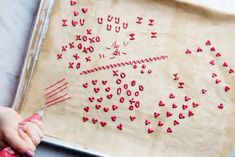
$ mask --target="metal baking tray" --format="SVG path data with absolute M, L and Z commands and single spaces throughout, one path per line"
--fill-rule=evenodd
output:
M 16 111 L 20 112 L 21 111 L 21 107 L 22 105 L 29 86 L 34 73 L 35 68 L 38 62 L 38 57 L 39 59 L 40 52 L 46 33 L 48 29 L 49 22 L 53 8 L 54 4 L 56 0 L 41 0 L 39 4 L 38 11 L 34 22 L 34 26 L 31 32 L 31 37 L 29 41 L 26 55 L 21 73 L 20 79 L 16 93 L 16 94 L 12 108 L 13 107 Z M 88 149 L 82 146 L 54 138 L 46 136 L 43 140 L 42 142 L 46 144 L 49 144 L 60 148 L 67 149 L 74 152 L 74 151 L 80 153 L 91 156 L 108 156 Z

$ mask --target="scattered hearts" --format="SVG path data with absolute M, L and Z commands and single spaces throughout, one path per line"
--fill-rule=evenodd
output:
M 84 108 L 84 111 L 89 112 L 89 107 L 88 106 Z
M 72 25 L 75 27 L 78 23 L 78 21 L 72 20 Z
M 160 116 L 160 113 L 154 112 L 154 117 L 157 118 Z
M 188 113 L 189 118 L 190 117 L 194 115 L 194 113 L 190 110 Z
M 149 120 L 145 120 L 145 125 L 149 125 L 151 122 Z
M 83 117 L 83 122 L 86 122 L 90 119 L 88 117 Z
M 83 86 L 84 88 L 88 88 L 88 83 L 84 83 Z
M 175 108 L 177 108 L 177 106 L 174 102 L 172 105 L 173 110 Z
M 159 121 L 158 124 L 158 126 L 163 126 L 165 124 L 163 122 Z
M 120 130 L 124 129 L 123 128 L 123 125 L 121 123 L 116 127 Z
M 82 8 L 82 11 L 85 15 L 88 11 L 88 8 Z
M 216 79 L 215 82 L 217 84 L 219 84 L 221 81 L 222 80 Z
M 211 47 L 210 51 L 215 51 L 215 47 Z
M 191 54 L 192 53 L 188 48 L 185 53 L 187 54 Z
M 102 83 L 104 85 L 108 84 L 107 83 L 107 80 L 103 80 Z
M 97 105 L 99 104 L 95 105 L 95 106 L 98 111 L 101 107 L 101 105 Z
M 89 97 L 89 101 L 92 102 L 93 102 L 95 98 L 93 97 Z
M 213 73 L 212 74 L 212 78 L 218 77 L 217 76 L 217 74 Z
M 216 53 L 216 57 L 221 57 L 221 53 L 217 52 L 219 53 Z
M 106 87 L 105 90 L 107 92 L 111 91 L 110 90 L 110 87 Z
M 179 122 L 175 120 L 174 121 L 174 125 L 179 125 Z
M 202 48 L 200 47 L 198 47 L 197 52 L 203 52 Z
M 223 64 L 223 67 L 228 67 L 228 65 L 225 61 Z
M 223 109 L 224 107 L 224 105 L 222 103 L 218 105 L 219 110 L 220 109 Z
M 106 96 L 108 97 L 106 98 L 110 99 L 114 96 L 111 94 L 110 94 Z
M 114 105 L 112 105 L 113 112 L 114 111 L 119 108 L 117 107 L 119 106 Z
M 95 85 L 96 85 L 98 81 L 96 80 L 92 80 L 92 84 Z
M 229 69 L 229 74 L 235 73 L 234 72 L 234 70 L 233 69 Z
M 206 40 L 208 41 L 204 44 L 208 45 L 212 45 L 211 44 L 210 40 Z
M 77 4 L 76 1 L 71 0 L 70 3 L 71 6 L 73 6 Z
M 199 106 L 200 105 L 194 102 L 192 104 L 193 108 L 195 108 Z
M 99 102 L 102 102 L 103 100 L 103 98 L 101 96 L 100 98 L 96 100 Z
M 215 65 L 215 62 L 216 61 L 212 60 L 209 62 L 211 65 Z
M 104 127 L 108 124 L 106 122 L 102 121 L 100 123 L 102 127 Z
M 95 93 L 98 93 L 100 90 L 100 88 L 94 88 Z

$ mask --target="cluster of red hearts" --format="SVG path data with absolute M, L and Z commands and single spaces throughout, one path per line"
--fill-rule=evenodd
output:
M 138 98 L 144 90 L 144 86 L 139 84 L 138 84 L 136 80 L 128 81 L 127 76 L 124 72 L 119 72 L 119 70 L 113 70 L 114 81 L 100 80 L 92 80 L 88 82 L 82 84 L 82 88 L 88 90 L 92 95 L 88 97 L 87 102 L 91 105 L 84 105 L 83 111 L 88 115 L 84 115 L 82 119 L 84 123 L 89 122 L 96 124 L 100 124 L 101 127 L 105 127 L 111 122 L 117 124 L 117 129 L 122 130 L 124 129 L 124 125 L 122 121 L 117 119 L 119 118 L 116 111 L 118 111 L 120 107 L 130 111 L 129 113 L 135 113 L 131 111 L 139 109 L 141 104 Z M 98 117 L 94 117 L 94 115 L 89 116 L 88 113 L 92 110 L 96 112 L 101 112 L 105 114 L 111 116 L 107 119 L 103 120 Z M 136 115 L 132 114 L 126 117 L 133 123 L 136 119 Z M 111 87 L 110 84 L 112 85 L 115 84 L 115 87 Z

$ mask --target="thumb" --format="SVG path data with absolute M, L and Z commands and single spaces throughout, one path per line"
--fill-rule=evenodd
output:
M 32 157 L 34 156 L 34 152 L 32 152 L 29 148 L 27 144 L 19 135 L 19 134 L 16 129 L 10 129 L 8 130 L 6 135 L 4 135 L 5 143 L 6 143 L 14 150 L 19 153 L 23 155 L 25 155 L 25 157 Z

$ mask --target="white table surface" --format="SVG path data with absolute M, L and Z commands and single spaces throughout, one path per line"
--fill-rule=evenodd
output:
M 0 0 L 0 106 L 11 106 L 16 90 L 19 79 L 27 45 L 30 35 L 31 28 L 33 24 L 33 20 L 36 14 L 39 0 Z M 181 0 L 186 1 L 192 2 L 199 5 L 204 5 L 213 9 L 229 12 L 235 14 L 235 0 Z M 233 156 L 235 157 L 235 151 Z M 43 154 L 42 152 L 38 154 Z M 46 156 L 49 156 L 48 153 Z M 54 156 L 56 155 L 49 155 Z

